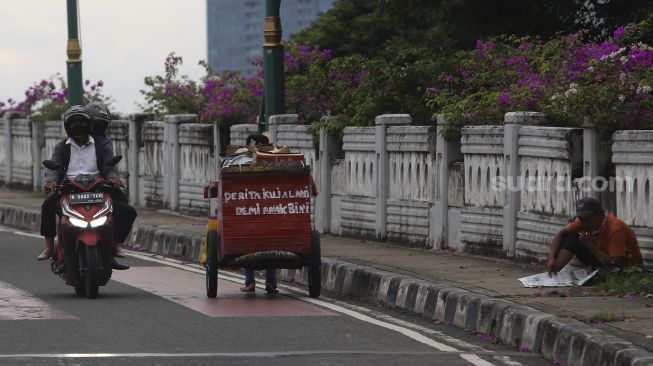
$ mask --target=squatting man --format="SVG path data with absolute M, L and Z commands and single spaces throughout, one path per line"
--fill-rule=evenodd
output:
M 597 200 L 590 198 L 581 198 L 578 203 L 576 209 L 576 215 L 573 221 L 560 230 L 555 236 L 550 247 L 547 263 L 547 270 L 549 274 L 559 272 L 570 262 L 574 255 L 584 266 L 596 268 L 608 268 L 632 266 L 642 266 L 643 261 L 641 252 L 633 229 L 616 217 L 606 213 Z

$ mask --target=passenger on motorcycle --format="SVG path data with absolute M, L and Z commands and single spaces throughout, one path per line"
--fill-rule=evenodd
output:
M 109 109 L 103 104 L 99 102 L 91 102 L 84 107 L 90 117 L 93 124 L 92 131 L 92 137 L 98 144 L 105 145 L 110 154 L 106 158 L 110 160 L 114 157 L 113 143 L 112 139 L 106 135 L 106 131 L 111 121 L 111 115 Z M 114 255 L 119 258 L 125 258 L 122 249 L 122 245 L 132 227 L 137 215 L 136 211 L 132 207 L 128 205 L 128 199 L 122 190 L 116 188 L 110 192 L 115 207 L 117 201 L 119 206 L 127 206 L 119 208 L 125 212 L 118 216 L 114 214 L 114 220 L 116 227 L 120 227 L 120 233 L 124 233 L 124 239 L 122 235 L 115 235 L 116 241 L 114 244 Z M 116 178 L 121 186 L 122 184 L 121 178 Z
M 55 190 L 59 183 L 66 179 L 74 178 L 79 174 L 86 174 L 100 176 L 112 182 L 115 187 L 114 191 L 120 192 L 119 188 L 122 184 L 115 168 L 107 164 L 113 157 L 113 149 L 103 140 L 97 140 L 92 136 L 93 124 L 88 111 L 82 106 L 73 106 L 66 111 L 63 116 L 65 130 L 69 137 L 61 141 L 55 146 L 51 160 L 62 166 L 58 171 L 47 171 L 44 189 L 47 193 Z M 59 211 L 59 201 L 60 195 L 55 193 L 49 196 L 42 205 L 41 220 L 41 233 L 45 238 L 45 247 L 36 260 L 46 260 L 52 256 L 56 231 L 56 216 Z M 115 224 L 114 229 L 115 245 L 125 241 L 137 212 L 125 202 L 121 202 L 120 196 L 115 198 L 113 215 Z M 119 270 L 130 268 L 118 263 L 113 258 L 112 267 Z M 112 199 L 120 194 L 111 192 Z

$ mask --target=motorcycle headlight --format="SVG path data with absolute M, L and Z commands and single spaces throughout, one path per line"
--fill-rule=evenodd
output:
M 107 220 L 108 217 L 106 216 L 102 216 L 90 222 L 90 226 L 93 228 L 103 225 Z
M 69 217 L 69 219 L 70 223 L 76 227 L 82 228 L 86 228 L 88 225 L 89 224 L 85 221 L 74 217 Z

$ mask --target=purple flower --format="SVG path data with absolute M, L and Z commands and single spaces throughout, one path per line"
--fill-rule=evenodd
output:
M 326 49 L 322 51 L 321 54 L 322 59 L 326 61 L 331 59 L 333 56 L 332 50 Z
M 521 347 L 520 349 L 519 347 L 519 352 L 524 353 L 530 353 L 530 349 L 527 347 Z
M 479 59 L 483 59 L 485 55 L 484 50 L 484 45 L 482 40 L 480 39 L 478 39 L 476 43 L 477 56 Z
M 88 86 L 90 84 L 90 80 L 88 79 L 86 79 L 84 83 L 85 86 Z
M 508 91 L 504 89 L 498 97 L 496 103 L 501 106 L 507 106 L 511 104 L 510 96 Z
M 625 32 L 625 31 L 624 27 L 620 27 L 616 29 L 613 34 L 613 37 L 615 41 L 619 41 L 622 37 Z
M 434 87 L 428 87 L 426 90 L 427 93 L 431 95 L 434 95 L 438 93 L 439 91 L 439 89 Z
M 528 52 L 532 51 L 532 43 L 526 42 L 524 43 L 523 43 L 519 46 L 519 50 L 526 52 Z

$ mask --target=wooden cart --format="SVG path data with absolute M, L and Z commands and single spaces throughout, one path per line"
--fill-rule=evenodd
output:
M 217 297 L 217 267 L 262 269 L 269 268 L 281 268 L 298 269 L 304 267 L 308 273 L 309 295 L 314 298 L 319 296 L 321 288 L 321 258 L 319 234 L 311 228 L 311 196 L 316 193 L 310 167 L 293 165 L 265 167 L 261 166 L 235 166 L 223 168 L 220 173 L 220 179 L 205 189 L 205 197 L 217 199 L 217 213 L 209 219 L 206 243 L 205 261 L 207 297 Z

